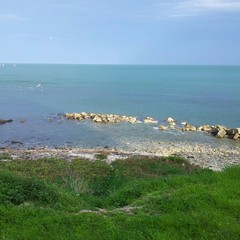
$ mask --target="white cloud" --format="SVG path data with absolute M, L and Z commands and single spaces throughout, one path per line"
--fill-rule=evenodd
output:
M 153 0 L 150 4 L 146 5 L 135 15 L 136 19 L 143 20 L 152 20 L 156 21 L 164 19 L 171 17 L 188 17 L 201 15 L 208 14 L 240 11 L 240 0 L 168 0 L 170 1 L 162 0 Z
M 232 0 L 233 1 L 219 0 L 189 0 L 185 1 L 181 1 L 175 5 L 173 7 L 170 13 L 168 14 L 171 16 L 190 16 L 199 15 L 208 12 L 208 13 L 213 12 L 217 12 L 235 11 L 239 11 L 240 9 L 240 1 Z
M 23 17 L 17 14 L 9 13 L 11 14 L 0 14 L 0 22 L 19 22 L 27 20 Z

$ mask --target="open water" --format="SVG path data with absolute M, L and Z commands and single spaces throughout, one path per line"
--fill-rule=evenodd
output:
M 17 146 L 29 147 L 46 146 L 50 147 L 65 146 L 73 146 L 86 148 L 105 147 L 103 146 L 122 147 L 132 141 L 140 142 L 149 141 L 185 141 L 208 142 L 212 144 L 219 144 L 219 140 L 197 133 L 160 132 L 152 126 L 141 124 L 133 125 L 127 124 L 103 125 L 85 121 L 81 122 L 65 121 L 58 114 L 69 112 L 82 112 L 111 113 L 135 116 L 141 119 L 150 116 L 162 121 L 171 116 L 179 122 L 186 121 L 194 125 L 210 124 L 214 125 L 219 124 L 231 127 L 240 127 L 240 66 L 176 66 L 142 65 L 77 65 L 11 64 L 0 64 L 0 118 L 5 119 L 12 118 L 14 122 L 0 126 L 0 147 L 11 146 L 17 142 L 22 142 Z

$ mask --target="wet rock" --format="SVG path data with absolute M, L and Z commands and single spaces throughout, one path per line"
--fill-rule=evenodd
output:
M 137 123 L 137 121 L 136 117 L 127 117 L 126 120 L 128 122 L 132 124 L 133 124 Z
M 91 117 L 85 112 L 81 112 L 80 115 L 83 119 L 87 119 Z
M 154 124 L 158 123 L 158 121 L 151 117 L 148 117 L 144 119 L 144 123 L 147 124 Z
M 233 137 L 234 140 L 236 140 L 240 138 L 240 134 L 236 133 Z
M 0 119 L 0 124 L 3 124 L 13 122 L 13 120 L 11 119 L 3 120 L 5 119 Z
M 172 127 L 174 127 L 176 124 L 173 118 L 169 117 L 168 116 L 167 123 Z
M 221 129 L 217 132 L 216 137 L 219 138 L 224 138 L 225 137 L 227 132 L 223 129 Z
M 159 130 L 162 130 L 163 131 L 168 129 L 168 127 L 163 125 L 161 125 L 160 127 L 159 125 Z
M 230 129 L 226 130 L 227 134 L 231 139 L 232 136 L 232 139 L 235 134 L 240 134 L 240 128 L 233 128 L 235 129 Z
M 11 141 L 11 144 L 17 144 L 22 145 L 23 143 L 19 141 Z
M 172 122 L 173 124 L 174 120 L 172 117 L 168 117 L 167 119 L 167 123 L 171 124 Z
M 196 127 L 192 125 L 187 123 L 182 129 L 184 131 L 195 131 L 198 129 Z
M 103 121 L 99 116 L 95 116 L 93 119 L 94 122 L 98 123 L 102 123 Z
M 199 131 L 203 131 L 208 132 L 212 131 L 212 127 L 209 125 L 202 125 L 204 126 L 200 126 L 198 129 Z

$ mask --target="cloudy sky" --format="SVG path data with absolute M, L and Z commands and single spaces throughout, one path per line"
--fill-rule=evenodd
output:
M 0 0 L 0 62 L 23 63 L 60 63 L 139 64 L 229 64 L 240 65 L 240 0 L 148 0 L 20 0 Z

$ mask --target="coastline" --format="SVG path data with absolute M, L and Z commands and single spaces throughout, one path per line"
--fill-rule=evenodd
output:
M 99 148 L 85 149 L 76 147 L 46 148 L 23 149 L 3 148 L 0 151 L 0 155 L 6 156 L 10 156 L 10 158 L 2 158 L 1 161 L 22 160 L 33 160 L 47 158 L 63 159 L 67 161 L 70 161 L 74 159 L 81 158 L 87 159 L 91 161 L 97 160 L 96 157 L 97 154 L 102 154 L 106 156 L 105 162 L 111 163 L 117 159 L 125 159 L 132 156 L 162 157 L 173 156 L 179 156 L 188 160 L 192 164 L 197 165 L 202 168 L 207 168 L 216 171 L 221 171 L 227 166 L 240 164 L 240 152 L 238 148 L 233 148 L 230 146 L 213 147 L 206 144 L 192 143 L 193 144 L 185 143 L 162 143 L 150 143 L 151 147 L 146 144 L 138 144 L 133 144 L 128 150 L 124 149 L 108 148 Z

